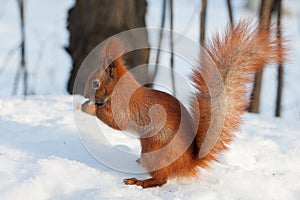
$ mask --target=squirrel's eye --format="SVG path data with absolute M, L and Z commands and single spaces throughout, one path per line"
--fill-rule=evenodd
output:
M 92 83 L 92 88 L 95 89 L 99 88 L 100 84 L 101 83 L 97 80 L 94 80 Z

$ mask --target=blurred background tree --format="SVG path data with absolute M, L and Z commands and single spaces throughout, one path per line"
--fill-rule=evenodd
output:
M 82 73 L 79 73 L 80 77 L 77 77 L 77 73 L 81 64 L 90 51 L 103 41 L 111 36 L 130 29 L 146 26 L 145 21 L 146 8 L 147 8 L 146 0 L 77 0 L 73 8 L 69 9 L 68 24 L 68 29 L 70 33 L 69 45 L 66 49 L 72 59 L 73 64 L 72 69 L 68 83 L 68 92 L 72 94 L 75 93 L 82 94 L 84 86 L 89 75 L 96 66 L 89 68 Z M 145 49 L 143 50 L 139 50 L 129 53 L 125 57 L 124 59 L 128 68 L 147 63 L 149 56 L 149 50 Z M 144 71 L 140 71 L 137 76 L 144 80 L 148 79 L 147 69 L 145 66 Z M 142 40 L 139 37 L 139 42 L 148 43 L 147 31 L 141 36 Z M 81 87 L 73 88 L 75 79 L 80 82 Z M 132 37 L 132 42 L 136 42 L 136 39 Z

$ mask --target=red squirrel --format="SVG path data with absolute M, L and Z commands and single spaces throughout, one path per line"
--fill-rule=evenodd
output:
M 241 122 L 241 115 L 245 112 L 248 101 L 245 96 L 249 89 L 249 84 L 253 82 L 253 74 L 261 69 L 269 63 L 279 63 L 285 60 L 286 50 L 285 41 L 277 38 L 273 28 L 266 30 L 256 26 L 252 27 L 250 21 L 241 21 L 232 29 L 229 25 L 223 33 L 215 35 L 212 41 L 203 46 L 205 53 L 200 53 L 199 63 L 194 68 L 191 76 L 191 80 L 196 89 L 196 93 L 191 100 L 189 106 L 192 108 L 190 112 L 173 96 L 163 92 L 141 86 L 128 71 L 124 65 L 120 55 L 123 51 L 122 42 L 117 39 L 110 39 L 106 44 L 102 52 L 103 63 L 88 79 L 85 90 L 85 97 L 89 99 L 82 106 L 82 111 L 95 115 L 108 126 L 118 130 L 129 130 L 134 131 L 140 136 L 141 152 L 140 164 L 149 172 L 151 178 L 144 180 L 133 178 L 124 179 L 124 184 L 141 186 L 145 188 L 164 185 L 171 177 L 191 177 L 197 175 L 198 167 L 207 168 L 211 162 L 217 160 L 217 155 L 227 149 L 234 136 Z M 210 67 L 216 67 L 222 80 L 225 97 L 224 105 L 214 107 L 211 98 L 207 80 L 210 77 L 203 77 L 203 70 Z M 209 152 L 203 156 L 199 156 L 201 152 L 201 147 L 205 139 L 210 137 L 207 133 L 209 126 L 218 121 L 220 117 L 224 118 L 218 139 Z M 226 115 L 216 115 L 214 119 L 211 119 L 213 109 L 220 110 L 222 106 Z M 150 110 L 153 105 L 159 105 L 161 109 Z M 130 97 L 126 97 L 127 93 L 131 93 Z M 171 142 L 176 136 L 176 142 Z

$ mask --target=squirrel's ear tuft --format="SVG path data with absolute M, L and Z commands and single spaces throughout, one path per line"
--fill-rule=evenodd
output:
M 107 60 L 107 64 L 106 71 L 109 75 L 111 79 L 114 79 L 115 75 L 115 69 L 117 66 L 117 60 L 113 60 L 109 57 Z
M 107 60 L 107 66 L 111 68 L 115 68 L 116 66 L 116 61 L 109 57 Z
M 119 58 L 124 54 L 125 50 L 122 41 L 116 37 L 112 37 L 108 39 L 107 39 L 104 46 L 102 55 L 104 59 L 108 65 L 118 58 Z
M 122 65 L 122 61 L 121 57 L 124 53 L 125 51 L 122 41 L 116 37 L 111 37 L 105 41 L 104 47 L 102 52 L 102 56 L 104 63 L 106 73 L 112 78 L 110 79 L 114 79 L 116 74 L 116 69 L 117 67 Z

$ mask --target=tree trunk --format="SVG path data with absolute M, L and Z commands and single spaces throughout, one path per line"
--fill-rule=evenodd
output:
M 281 113 L 281 108 L 283 84 L 283 67 L 282 63 L 279 63 L 278 68 L 278 76 L 277 91 L 276 104 L 275 115 L 276 117 L 280 117 Z M 277 27 L 278 29 L 277 36 L 280 41 L 281 37 L 281 31 L 280 26 L 281 28 L 281 0 L 276 0 L 275 2 L 274 0 L 274 5 L 275 9 L 277 12 Z M 280 49 L 280 46 L 279 47 Z
M 171 40 L 170 46 L 171 54 L 170 58 L 171 72 L 171 81 L 172 85 L 173 95 L 176 96 L 176 87 L 175 82 L 174 65 L 174 40 L 173 33 L 174 25 L 173 27 L 174 17 L 174 11 L 173 0 L 169 0 L 170 12 L 170 42 Z
M 227 0 L 227 6 L 229 17 L 230 22 L 232 29 L 234 26 L 233 16 L 232 7 L 231 0 Z
M 21 45 L 20 43 L 21 51 L 21 56 L 20 66 L 16 74 L 14 81 L 12 95 L 16 95 L 17 93 L 20 76 L 23 75 L 23 95 L 26 96 L 28 95 L 28 73 L 26 65 L 25 52 L 26 48 L 25 47 L 26 42 L 25 31 L 25 19 L 24 14 L 25 16 L 24 9 L 24 0 L 17 0 L 18 3 L 20 15 L 20 20 L 21 38 Z
M 261 71 L 256 73 L 255 76 L 255 80 L 253 88 L 250 99 L 250 103 L 248 109 L 249 112 L 255 113 L 259 113 L 260 100 L 260 96 L 262 84 L 262 80 L 263 72 L 261 69 Z M 262 0 L 261 8 L 260 13 L 260 22 L 261 28 L 265 29 L 269 27 L 271 16 L 272 8 L 272 4 L 273 0 Z
M 207 0 L 202 0 L 202 6 L 200 14 L 200 44 L 203 45 L 204 45 L 205 37 L 206 20 L 206 14 L 207 4 Z
M 85 58 L 91 50 L 103 41 L 112 36 L 123 31 L 131 29 L 145 26 L 146 0 L 77 0 L 73 8 L 69 9 L 68 24 L 68 28 L 70 35 L 69 47 L 65 48 L 71 57 L 73 62 L 73 66 L 68 83 L 68 92 L 74 94 L 82 94 L 83 92 L 84 86 L 89 75 L 94 69 L 92 68 L 87 69 L 76 77 L 80 66 Z M 143 50 L 137 50 L 127 54 L 124 58 L 126 64 L 128 68 L 132 68 L 141 64 L 147 64 L 149 56 L 149 49 L 145 49 Z M 132 38 L 132 42 L 142 42 L 148 45 L 148 38 L 145 30 L 144 35 L 141 35 L 141 39 Z M 145 67 L 144 71 L 139 71 L 138 77 L 144 81 L 148 79 L 148 69 Z M 76 88 L 74 87 L 75 79 L 77 83 Z

